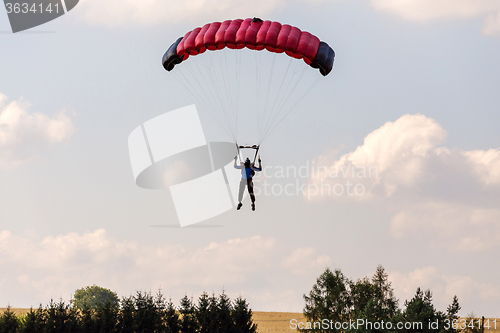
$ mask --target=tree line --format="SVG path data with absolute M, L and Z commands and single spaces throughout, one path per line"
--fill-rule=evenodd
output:
M 378 332 L 417 333 L 475 333 L 484 332 L 484 328 L 480 327 L 479 320 L 474 320 L 473 315 L 469 315 L 466 320 L 459 320 L 458 313 L 461 308 L 457 296 L 454 296 L 446 311 L 438 311 L 433 304 L 431 291 L 418 288 L 412 299 L 405 301 L 402 308 L 399 307 L 399 301 L 395 296 L 387 274 L 382 266 L 378 267 L 372 278 L 367 277 L 354 281 L 348 278 L 338 269 L 333 271 L 326 269 L 317 279 L 311 291 L 304 295 L 305 305 L 303 313 L 307 320 L 301 323 L 296 322 L 292 323 L 298 331 L 307 332 L 318 332 L 373 333 Z
M 10 307 L 0 316 L 0 333 L 126 333 L 248 333 L 255 333 L 257 326 L 253 323 L 251 310 L 245 299 L 240 296 L 233 301 L 223 292 L 219 295 L 209 295 L 205 292 L 198 298 L 197 303 L 186 295 L 181 299 L 178 307 L 174 305 L 171 299 L 166 300 L 160 290 L 155 294 L 138 291 L 136 294 L 119 300 L 108 293 L 103 302 L 96 301 L 100 298 L 88 293 L 67 303 L 62 301 L 56 302 L 52 301 L 46 306 L 35 309 L 31 308 L 29 312 L 24 315 L 16 315 Z M 94 287 L 85 287 L 91 289 Z

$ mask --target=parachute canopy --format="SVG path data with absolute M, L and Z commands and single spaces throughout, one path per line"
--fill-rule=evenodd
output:
M 270 52 L 279 53 L 285 53 L 289 56 L 298 59 L 303 59 L 305 63 L 314 68 L 318 68 L 323 77 L 332 71 L 335 53 L 329 45 L 310 33 L 287 24 L 254 18 L 248 18 L 244 20 L 240 19 L 209 23 L 190 31 L 173 43 L 163 57 L 162 62 L 165 69 L 171 71 L 178 64 L 193 56 L 209 51 L 221 50 L 225 48 L 236 49 L 246 48 L 259 51 L 265 49 Z
M 191 30 L 172 44 L 162 58 L 163 67 L 196 99 L 200 106 L 200 111 L 209 115 L 217 124 L 220 129 L 237 144 L 251 145 L 255 144 L 260 145 L 288 115 L 295 108 L 310 109 L 314 107 L 312 103 L 299 104 L 311 91 L 318 92 L 313 89 L 332 71 L 335 53 L 329 45 L 310 33 L 293 26 L 271 21 L 264 21 L 258 18 L 248 18 L 209 23 Z M 322 75 L 318 75 L 309 68 L 317 68 Z

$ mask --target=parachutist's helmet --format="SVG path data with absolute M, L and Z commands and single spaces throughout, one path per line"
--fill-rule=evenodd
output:
M 246 158 L 245 163 L 244 161 L 245 167 L 250 167 L 250 165 L 251 163 L 249 158 Z

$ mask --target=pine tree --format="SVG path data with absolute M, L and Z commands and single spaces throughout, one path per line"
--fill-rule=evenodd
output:
M 398 301 L 394 295 L 393 288 L 392 290 L 391 284 L 388 280 L 388 275 L 383 267 L 379 265 L 372 279 L 372 283 L 374 286 L 374 298 L 376 299 L 381 311 L 380 316 L 385 317 L 390 317 L 396 314 L 398 307 Z
M 210 328 L 210 323 L 212 319 L 210 313 L 210 299 L 207 293 L 203 292 L 201 296 L 198 299 L 198 303 L 196 307 L 196 316 L 197 324 L 199 329 L 199 333 L 208 333 Z
M 135 326 L 136 331 L 146 333 L 151 333 L 155 332 L 156 327 L 162 316 L 157 309 L 154 299 L 150 292 L 142 292 L 138 291 L 134 297 L 135 309 L 136 309 L 134 318 Z
M 436 310 L 432 302 L 432 295 L 430 290 L 423 291 L 418 287 L 415 296 L 409 301 L 405 302 L 406 308 L 403 314 L 404 321 L 411 324 L 413 328 L 401 330 L 404 332 L 410 333 L 414 332 L 422 333 L 429 332 L 439 332 L 443 330 L 443 322 L 445 315 L 441 312 Z M 438 328 L 434 329 L 429 326 L 432 323 L 438 321 Z M 414 326 L 416 323 L 421 323 L 420 327 Z
M 155 328 L 156 332 L 162 333 L 163 332 L 167 332 L 167 329 L 165 321 L 166 319 L 166 307 L 167 309 L 166 301 L 161 291 L 161 289 L 160 288 L 155 296 L 154 301 L 156 309 L 156 314 L 157 312 L 156 319 Z
M 208 312 L 209 316 L 208 328 L 207 332 L 210 333 L 216 333 L 220 332 L 220 318 L 219 313 L 218 300 L 214 292 L 209 298 Z
M 218 301 L 218 316 L 219 328 L 218 332 L 223 333 L 230 333 L 234 331 L 234 326 L 233 319 L 231 314 L 233 309 L 232 308 L 232 303 L 229 297 L 226 295 L 224 290 L 219 296 Z
M 119 329 L 118 329 L 120 333 L 133 333 L 135 325 L 134 321 L 134 317 L 135 309 L 134 302 L 132 296 L 122 298 L 121 303 L 121 310 L 119 313 Z
M 456 333 L 459 331 L 458 328 L 454 324 L 456 320 L 458 323 L 458 312 L 460 311 L 461 307 L 458 301 L 458 297 L 455 295 L 453 298 L 452 303 L 447 308 L 446 317 L 449 321 L 450 327 L 447 331 L 451 333 Z
M 41 332 L 43 329 L 42 325 L 40 325 L 40 323 L 37 310 L 33 310 L 33 308 L 30 308 L 30 310 L 25 316 L 22 325 L 20 325 L 19 332 L 20 333 Z
M 96 327 L 100 332 L 113 333 L 118 332 L 118 317 L 119 319 L 118 309 L 114 306 L 115 305 L 108 300 L 103 304 L 99 304 L 95 311 L 95 315 Z
M 70 306 L 70 304 L 69 303 L 66 311 L 68 314 L 66 325 L 67 333 L 80 333 L 79 320 L 79 316 L 80 312 L 79 310 L 75 308 Z
M 234 325 L 234 333 L 255 333 L 257 330 L 257 324 L 253 323 L 252 316 L 252 311 L 249 306 L 245 299 L 240 296 L 235 300 L 232 314 Z
M 188 298 L 186 294 L 180 301 L 180 307 L 179 311 L 181 315 L 181 332 L 186 333 L 197 333 L 197 322 L 196 318 L 195 309 L 192 299 Z
M 165 315 L 166 332 L 171 333 L 179 333 L 180 331 L 180 323 L 179 316 L 171 299 L 170 299 L 168 303 L 167 303 Z
M 46 325 L 45 332 L 49 333 L 68 333 L 72 331 L 70 327 L 73 323 L 70 317 L 69 305 L 67 305 L 61 300 L 57 303 L 51 300 L 45 311 L 46 315 Z
M 391 323 L 395 325 L 399 317 L 398 301 L 395 297 L 391 284 L 388 280 L 388 275 L 382 266 L 378 266 L 376 271 L 371 280 L 367 278 L 362 279 L 351 285 L 351 297 L 353 302 L 352 319 L 355 320 L 361 319 L 367 322 L 373 323 L 378 322 Z M 354 329 L 349 329 L 348 332 L 361 332 L 365 333 L 376 332 L 386 332 L 391 331 L 385 327 L 361 326 Z
M 10 305 L 9 305 L 0 318 L 0 331 L 3 333 L 16 333 L 16 332 L 19 327 L 19 321 L 16 315 L 12 310 Z

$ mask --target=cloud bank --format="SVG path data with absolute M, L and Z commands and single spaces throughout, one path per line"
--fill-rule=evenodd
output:
M 52 298 L 69 299 L 75 290 L 84 286 L 95 284 L 114 290 L 123 297 L 138 290 L 154 291 L 161 287 L 166 296 L 171 296 L 176 302 L 186 293 L 196 297 L 204 291 L 218 293 L 224 288 L 232 298 L 242 294 L 250 303 L 253 309 L 266 310 L 299 311 L 302 306 L 302 290 L 296 287 L 305 276 L 310 282 L 325 269 L 330 261 L 329 256 L 318 254 L 313 248 L 300 248 L 290 251 L 285 250 L 272 238 L 256 237 L 231 239 L 223 242 L 213 242 L 207 245 L 190 248 L 174 244 L 146 245 L 131 241 L 114 239 L 103 228 L 83 234 L 72 233 L 37 239 L 31 235 L 17 235 L 5 230 L 0 232 L 0 269 L 3 273 L 0 282 L 1 306 L 7 306 L 8 302 L 15 307 L 45 304 Z
M 364 143 L 353 151 L 339 157 L 335 154 L 325 153 L 316 159 L 316 165 L 323 166 L 323 170 L 312 175 L 310 181 L 318 187 L 334 187 L 338 184 L 344 184 L 349 181 L 353 185 L 358 184 L 364 188 L 363 195 L 323 196 L 306 194 L 314 199 L 353 200 L 378 203 L 385 206 L 393 215 L 390 221 L 392 235 L 399 239 L 412 238 L 420 239 L 431 247 L 442 248 L 452 251 L 480 252 L 496 249 L 500 246 L 500 210 L 497 204 L 500 197 L 500 149 L 465 151 L 457 148 L 451 149 L 442 146 L 446 137 L 447 133 L 436 121 L 421 114 L 411 115 L 407 114 L 392 122 L 388 122 L 365 137 Z M 377 170 L 368 175 L 365 170 Z M 431 234 L 437 237 L 425 237 Z

